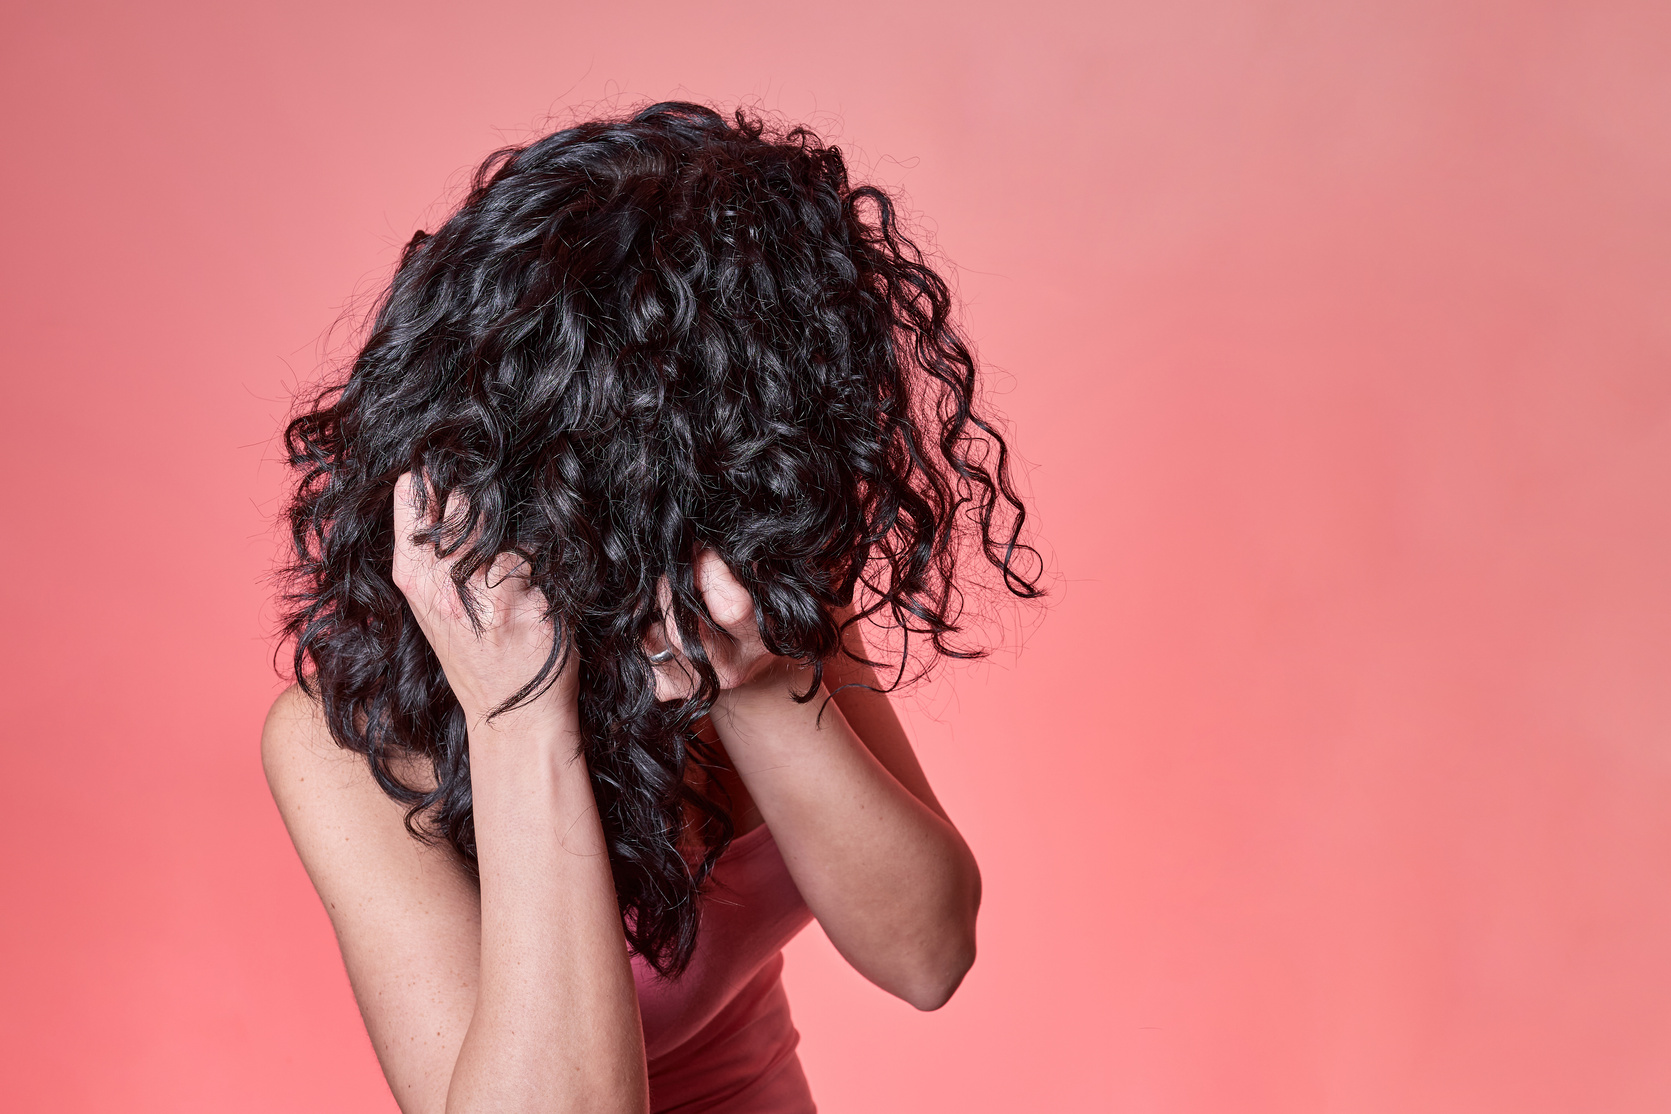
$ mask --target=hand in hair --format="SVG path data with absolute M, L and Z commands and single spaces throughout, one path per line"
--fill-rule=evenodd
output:
M 694 570 L 696 584 L 714 624 L 704 624 L 699 636 L 704 655 L 715 669 L 721 691 L 733 690 L 775 679 L 805 668 L 797 661 L 771 653 L 764 644 L 751 596 L 713 549 L 704 549 L 697 557 Z M 655 694 L 658 701 L 682 700 L 697 688 L 697 678 L 683 639 L 676 629 L 663 622 L 655 624 L 646 640 L 646 651 L 652 658 L 671 650 L 674 656 L 655 665 Z M 658 592 L 664 608 L 671 604 L 672 591 L 663 577 Z
M 448 523 L 458 519 L 461 499 L 455 492 L 443 511 L 407 472 L 397 481 L 394 498 L 394 531 L 393 582 L 402 591 L 473 731 L 492 719 L 494 727 L 538 725 L 561 709 L 572 709 L 576 698 L 578 670 L 573 659 L 563 661 L 552 682 L 525 692 L 556 651 L 554 634 L 544 598 L 526 579 L 526 561 L 504 553 L 459 585 L 452 576 L 456 550 L 443 557 L 423 535 L 431 532 L 448 542 Z

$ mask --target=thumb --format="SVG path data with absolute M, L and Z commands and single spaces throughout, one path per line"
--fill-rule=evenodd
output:
M 710 613 L 717 624 L 731 633 L 736 633 L 735 628 L 745 625 L 752 631 L 754 624 L 754 608 L 752 599 L 748 591 L 733 574 L 724 559 L 712 548 L 704 548 L 698 556 L 695 571 L 697 583 Z

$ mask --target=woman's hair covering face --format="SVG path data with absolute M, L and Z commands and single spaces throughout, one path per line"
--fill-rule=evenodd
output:
M 686 787 L 686 764 L 709 759 L 693 728 L 719 691 L 698 637 L 706 612 L 692 573 L 699 547 L 713 547 L 752 596 L 763 638 L 771 651 L 814 665 L 805 698 L 816 693 L 824 658 L 842 651 L 842 625 L 870 619 L 905 635 L 897 682 L 912 640 L 939 656 L 974 657 L 948 640 L 959 628 L 959 559 L 995 568 L 1015 595 L 1036 596 L 1037 554 L 1018 542 L 1025 511 L 1010 484 L 1003 439 L 976 412 L 976 364 L 953 324 L 950 290 L 900 228 L 888 194 L 849 182 L 841 153 L 802 128 L 777 132 L 740 110 L 729 120 L 700 105 L 663 102 L 624 119 L 589 122 L 487 158 L 461 207 L 433 234 L 412 237 L 345 380 L 328 387 L 287 428 L 287 450 L 300 478 L 287 514 L 296 557 L 287 570 L 286 619 L 298 680 L 318 697 L 337 742 L 365 755 L 381 788 L 408 807 L 407 828 L 422 838 L 444 840 L 475 868 L 466 722 L 431 649 L 391 576 L 393 485 L 408 470 L 428 478 L 431 503 L 454 511 L 417 538 L 457 557 L 453 575 L 468 607 L 467 579 L 501 551 L 524 556 L 558 634 L 546 670 L 506 705 L 541 692 L 568 651 L 579 656 L 585 744 L 629 944 L 666 975 L 682 971 L 696 942 L 700 888 L 734 830 L 726 806 Z M 673 591 L 665 614 L 692 650 L 701 683 L 687 700 L 658 704 L 643 639 L 664 613 L 657 594 L 663 576 Z M 402 779 L 414 756 L 433 766 L 433 790 Z

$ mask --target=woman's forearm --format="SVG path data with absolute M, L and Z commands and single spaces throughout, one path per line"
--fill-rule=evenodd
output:
M 469 740 L 474 818 L 481 888 L 481 957 L 476 1007 L 454 1069 L 447 1101 L 448 1112 L 644 1112 L 649 1109 L 645 1057 L 636 994 L 602 830 L 584 760 L 578 752 L 578 723 L 473 728 Z
M 726 692 L 712 710 L 713 725 L 781 850 L 800 891 L 834 945 L 854 967 L 879 986 L 923 1009 L 937 1008 L 950 996 L 974 960 L 979 874 L 973 856 L 953 826 L 896 780 L 856 735 L 838 706 L 823 689 L 807 704 L 790 699 L 790 677 Z

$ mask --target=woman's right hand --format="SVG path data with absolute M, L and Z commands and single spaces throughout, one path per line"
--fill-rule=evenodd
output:
M 472 626 L 451 578 L 454 559 L 439 557 L 431 545 L 413 543 L 414 531 L 435 521 L 433 498 L 429 523 L 420 523 L 416 503 L 416 479 L 410 471 L 397 480 L 394 495 L 394 533 L 393 580 L 404 596 L 441 665 L 450 686 L 465 713 L 472 737 L 482 730 L 561 729 L 572 721 L 577 692 L 577 663 L 571 653 L 554 682 L 533 699 L 489 721 L 487 716 L 534 678 L 550 656 L 554 635 L 543 595 L 527 582 L 525 561 L 503 553 L 473 578 L 470 586 L 477 605 L 479 629 Z M 456 494 L 449 499 L 447 510 L 453 510 Z

